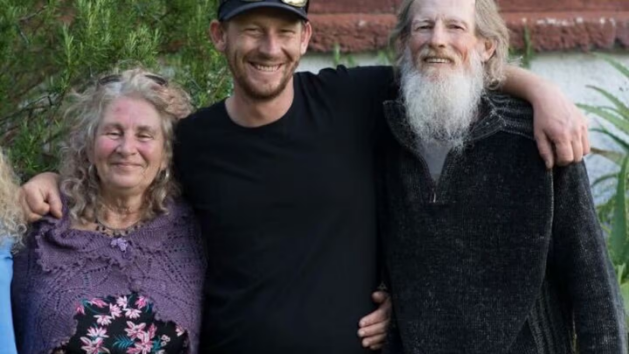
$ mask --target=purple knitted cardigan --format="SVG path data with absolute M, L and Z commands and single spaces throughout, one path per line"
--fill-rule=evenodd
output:
M 190 209 L 180 203 L 170 203 L 168 214 L 159 216 L 125 238 L 128 242 L 125 252 L 108 237 L 96 232 L 70 229 L 69 211 L 64 207 L 64 218 L 60 220 L 48 217 L 35 224 L 28 238 L 26 249 L 15 256 L 12 297 L 17 344 L 19 353 L 26 354 L 48 353 L 70 339 L 76 331 L 75 311 L 81 300 L 111 296 L 121 296 L 136 292 L 150 299 L 157 319 L 163 321 L 172 321 L 187 330 L 192 354 L 197 353 L 201 318 L 203 278 L 207 262 L 196 221 Z

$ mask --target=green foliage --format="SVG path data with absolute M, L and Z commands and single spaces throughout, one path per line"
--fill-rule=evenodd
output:
M 352 55 L 343 53 L 339 44 L 335 43 L 332 53 L 333 66 L 343 65 L 350 68 L 358 66 L 358 63 Z M 394 61 L 394 54 L 393 50 L 390 49 L 386 50 L 381 50 L 377 52 L 377 65 L 391 65 Z
M 626 309 L 629 309 L 629 273 L 627 269 L 629 262 L 628 203 L 627 199 L 629 164 L 629 109 L 622 100 L 603 89 L 595 86 L 588 86 L 607 100 L 608 106 L 579 105 L 584 111 L 597 117 L 607 124 L 616 128 L 619 133 L 614 132 L 604 126 L 592 130 L 605 136 L 618 145 L 616 150 L 593 149 L 594 153 L 616 164 L 619 168 L 619 172 L 605 175 L 594 181 L 593 187 L 608 181 L 614 181 L 615 189 L 609 198 L 598 206 L 598 212 L 601 223 L 608 237 L 608 246 L 616 271 Z M 629 70 L 609 56 L 598 54 L 597 56 L 608 62 L 629 80 Z
M 337 43 L 335 43 L 332 54 L 333 54 L 333 62 L 335 67 L 339 65 L 343 65 L 352 68 L 350 67 L 355 67 L 358 65 L 357 64 L 355 60 L 352 55 L 344 54 L 342 53 L 340 45 Z
M 390 48 L 386 50 L 382 50 L 378 51 L 377 59 L 378 65 L 393 65 L 394 62 L 395 64 L 395 51 Z
M 521 67 L 528 69 L 531 67 L 531 63 L 535 56 L 535 51 L 533 45 L 530 29 L 527 27 L 525 27 L 523 36 L 524 44 L 524 48 L 520 50 L 516 50 L 512 48 L 509 49 L 510 57 L 515 58 L 515 61 L 519 63 Z
M 64 132 L 62 112 L 65 99 L 70 90 L 83 88 L 101 74 L 114 68 L 123 69 L 139 65 L 161 73 L 180 82 L 191 92 L 195 106 L 207 105 L 225 96 L 230 88 L 231 84 L 222 56 L 214 50 L 207 36 L 210 21 L 215 16 L 218 0 L 0 0 L 0 145 L 6 148 L 19 173 L 23 176 L 55 168 L 57 145 Z

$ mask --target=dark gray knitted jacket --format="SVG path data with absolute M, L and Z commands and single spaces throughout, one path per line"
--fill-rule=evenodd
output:
M 481 120 L 472 127 L 471 136 L 462 153 L 448 155 L 438 184 L 434 183 L 418 148 L 418 144 L 406 123 L 404 108 L 400 102 L 386 102 L 385 109 L 391 134 L 385 141 L 381 212 L 386 264 L 393 299 L 394 317 L 386 353 L 548 354 L 553 353 L 624 353 L 626 346 L 624 319 L 619 291 L 594 209 L 585 168 L 582 163 L 547 171 L 539 155 L 532 133 L 532 109 L 527 103 L 505 96 L 489 94 L 483 99 Z

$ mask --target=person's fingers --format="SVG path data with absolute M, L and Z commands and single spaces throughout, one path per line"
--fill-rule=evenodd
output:
M 40 193 L 36 192 L 30 192 L 23 187 L 20 193 L 20 198 L 23 211 L 26 217 L 28 222 L 33 222 L 38 220 L 49 212 L 49 205 L 43 201 L 43 197 Z
M 383 335 L 379 335 L 368 338 L 363 339 L 361 343 L 362 343 L 363 347 L 367 348 L 373 346 L 380 346 L 385 343 L 384 342 L 386 338 L 386 334 L 381 334 Z
M 577 117 L 579 129 L 578 136 L 579 134 L 579 142 L 581 145 L 584 156 L 590 154 L 590 144 L 588 135 L 589 131 L 588 119 L 586 115 L 581 110 L 574 106 L 573 116 Z
M 373 325 L 380 322 L 386 321 L 388 318 L 388 310 L 381 305 L 380 307 L 368 315 L 362 318 L 359 323 L 360 328 L 365 328 Z
M 551 169 L 554 165 L 554 154 L 549 140 L 544 133 L 536 134 L 535 138 L 538 148 L 540 155 L 545 163 L 547 169 Z
M 30 222 L 38 221 L 36 220 L 32 220 L 33 216 L 29 209 L 25 199 L 25 195 L 23 190 L 24 189 L 20 188 L 19 193 L 19 201 L 22 212 L 27 222 L 32 223 Z
M 583 154 L 586 155 L 590 154 L 591 150 L 591 148 L 589 138 L 589 132 L 587 124 L 584 124 L 582 128 L 581 143 L 583 147 Z
M 62 211 L 63 207 L 61 202 L 60 195 L 56 193 L 49 193 L 46 199 L 48 200 L 49 208 L 50 213 L 56 218 L 61 219 L 62 217 Z
M 366 338 L 382 334 L 386 334 L 386 333 L 388 326 L 389 320 L 384 320 L 386 321 L 379 322 L 370 326 L 362 327 L 358 330 L 358 335 L 362 338 Z
M 21 204 L 25 219 L 27 223 L 32 223 L 37 221 L 41 219 L 45 214 L 34 213 L 30 211 L 30 210 L 26 204 L 22 203 Z
M 384 342 L 388 328 L 391 309 L 391 301 L 388 293 L 383 291 L 377 291 L 372 294 L 373 301 L 379 305 L 378 309 L 361 319 L 359 323 L 360 327 L 358 331 L 358 335 L 362 340 L 362 344 L 365 348 L 369 348 L 373 350 L 377 350 L 381 348 Z
M 58 187 L 58 175 L 53 173 L 44 173 L 34 177 L 22 186 L 20 192 L 20 202 L 26 217 L 29 222 L 37 221 L 42 217 L 50 213 L 55 217 L 62 218 L 62 206 L 60 193 Z
M 572 129 L 571 139 L 570 139 L 572 147 L 573 157 L 573 162 L 577 163 L 582 161 L 584 154 L 584 147 L 582 143 L 583 139 L 582 138 L 584 131 L 585 121 L 586 123 L 585 117 L 576 109 L 575 116 L 580 117 Z
M 43 218 L 43 216 L 42 215 L 30 212 L 25 212 L 25 218 L 27 223 L 33 223 Z
M 372 294 L 372 299 L 380 305 L 375 311 L 364 317 L 359 321 L 359 326 L 362 328 L 384 321 L 388 320 L 391 308 L 391 304 L 388 293 L 381 291 L 377 291 Z
M 557 165 L 561 166 L 565 166 L 573 162 L 574 162 L 574 158 L 573 143 L 569 142 L 560 141 L 555 143 L 555 147 L 556 161 Z
M 573 162 L 581 162 L 583 158 L 583 149 L 581 136 L 579 136 L 578 139 L 573 141 L 572 144 L 573 155 L 574 159 Z
M 389 300 L 389 294 L 385 291 L 380 290 L 373 293 L 372 294 L 372 299 L 375 303 L 380 304 L 384 303 L 388 298 Z

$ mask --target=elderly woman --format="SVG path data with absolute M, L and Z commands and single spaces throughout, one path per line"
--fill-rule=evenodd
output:
M 17 354 L 15 344 L 11 312 L 10 293 L 10 289 L 13 270 L 12 267 L 12 251 L 14 247 L 20 243 L 20 239 L 24 230 L 24 219 L 20 206 L 19 208 L 17 192 L 18 190 L 17 180 L 8 161 L 0 150 L 0 342 L 2 345 L 0 352 L 4 354 Z
M 195 353 L 198 341 L 205 257 L 193 215 L 177 198 L 177 188 L 172 178 L 171 165 L 173 127 L 177 120 L 189 114 L 191 109 L 186 92 L 156 75 L 138 69 L 104 77 L 83 93 L 75 95 L 75 102 L 67 111 L 71 129 L 64 151 L 61 172 L 61 189 L 64 195 L 64 217 L 60 220 L 48 217 L 35 224 L 27 239 L 26 250 L 15 257 L 15 277 L 13 291 L 17 345 L 20 353 L 143 353 Z

